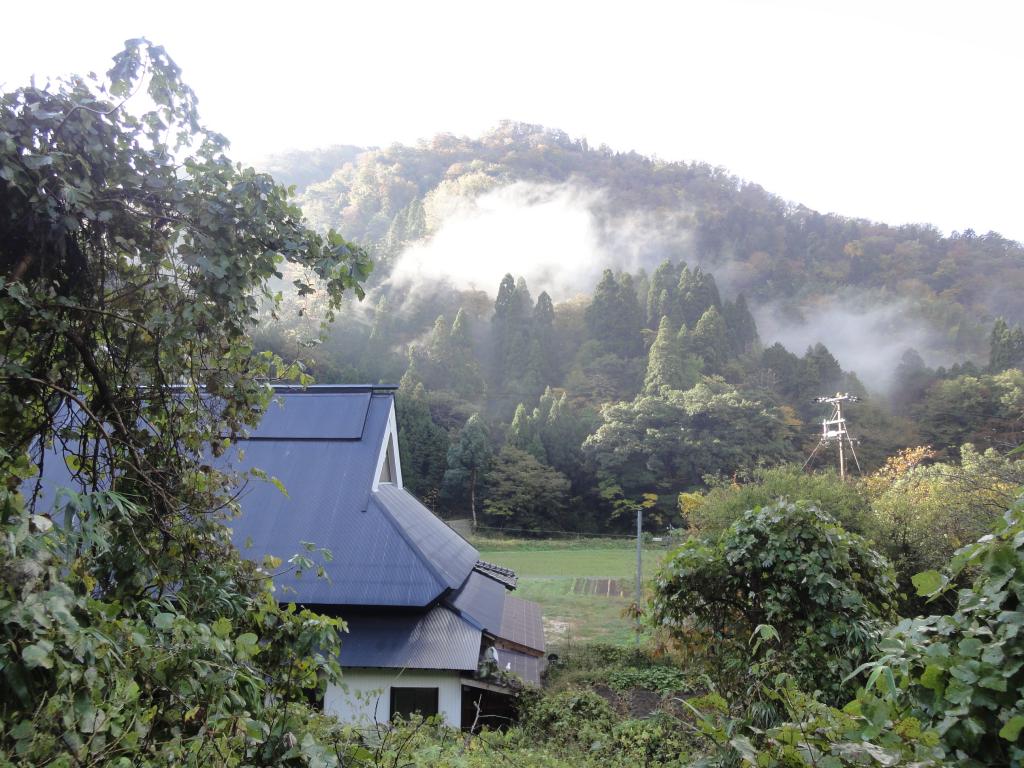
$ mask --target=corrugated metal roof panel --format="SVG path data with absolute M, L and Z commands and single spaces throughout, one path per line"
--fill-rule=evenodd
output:
M 477 561 L 479 554 L 477 550 L 404 489 L 390 484 L 381 484 L 373 496 L 377 505 L 392 517 L 409 542 L 420 554 L 442 581 L 454 589 L 461 587 Z
M 393 392 L 341 387 L 307 391 L 278 389 L 268 414 L 250 439 L 239 440 L 244 459 L 233 451 L 214 461 L 222 468 L 246 473 L 255 467 L 280 480 L 288 494 L 281 493 L 272 483 L 251 478 L 239 492 L 240 516 L 229 522 L 234 542 L 244 556 L 259 562 L 267 554 L 286 559 L 297 553 L 306 554 L 302 541 L 330 550 L 334 559 L 323 564 L 330 581 L 305 573 L 298 579 L 291 572 L 275 579 L 281 601 L 323 605 L 427 606 L 447 590 L 460 588 L 479 557 L 476 550 L 403 489 L 386 485 L 371 497 L 371 489 L 393 402 Z M 49 449 L 41 484 L 42 509 L 50 509 L 58 486 L 82 490 L 72 477 L 58 449 Z M 32 480 L 25 482 L 25 493 L 33 493 Z
M 362 437 L 371 399 L 371 392 L 367 391 L 356 392 L 275 394 L 260 423 L 250 434 L 250 439 L 334 439 L 357 440 Z
M 332 560 L 323 564 L 330 582 L 305 572 L 299 580 L 287 573 L 276 580 L 280 600 L 312 604 L 423 606 L 437 598 L 447 587 L 395 527 L 391 518 L 370 502 L 370 488 L 391 407 L 391 395 L 372 396 L 362 440 L 253 440 L 243 443 L 245 459 L 233 463 L 237 470 L 259 467 L 285 484 L 287 497 L 269 482 L 251 479 L 239 498 L 242 514 L 230 523 L 234 541 L 244 556 L 260 561 L 266 553 L 286 559 L 296 553 L 306 553 L 301 542 L 310 542 L 331 552 Z M 288 413 L 296 401 L 318 395 L 299 394 L 284 396 Z
M 343 667 L 372 667 L 426 669 L 476 670 L 478 665 L 482 632 L 442 605 L 423 612 L 404 612 L 361 611 L 346 613 L 345 617 L 349 630 L 348 635 L 343 635 L 340 662 Z
M 473 570 L 462 586 L 452 595 L 445 602 L 460 613 L 460 615 L 484 630 L 496 635 L 500 631 L 503 621 L 504 602 L 506 598 L 506 588 L 502 583 Z
M 539 604 L 507 595 L 504 602 L 501 626 L 498 636 L 522 646 L 541 652 L 545 651 L 545 644 L 543 627 L 542 610 Z
M 525 682 L 539 687 L 541 683 L 541 673 L 545 665 L 543 657 L 536 657 L 510 650 L 498 649 L 497 653 L 499 670 L 515 673 Z

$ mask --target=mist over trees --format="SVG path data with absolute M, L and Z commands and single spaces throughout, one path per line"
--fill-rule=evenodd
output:
M 376 256 L 367 303 L 350 303 L 328 337 L 310 348 L 297 342 L 311 330 L 295 312 L 263 327 L 259 344 L 303 363 L 319 380 L 402 382 L 398 403 L 407 483 L 442 515 L 477 517 L 481 524 L 513 528 L 615 529 L 625 511 L 653 494 L 657 519 L 663 524 L 686 525 L 675 498 L 681 492 L 703 492 L 720 477 L 748 478 L 759 469 L 804 459 L 817 441 L 823 412 L 813 397 L 844 390 L 865 398 L 849 414 L 863 471 L 872 471 L 899 449 L 927 442 L 942 456 L 957 454 L 963 443 L 1006 449 L 1021 433 L 1022 310 L 1014 297 L 1024 286 L 1020 244 L 968 230 L 945 238 L 930 226 L 892 226 L 813 212 L 704 164 L 671 163 L 611 151 L 539 126 L 506 123 L 476 140 L 443 135 L 417 145 L 357 151 L 350 147 L 273 158 L 274 170 L 299 186 L 300 201 L 311 220 L 366 244 Z M 575 288 L 576 295 L 553 300 L 543 282 L 532 286 L 512 265 L 496 284 L 466 288 L 458 278 L 390 279 L 413 243 L 428 242 L 458 206 L 513 183 L 562 184 L 601 190 L 590 210 L 597 225 L 611 228 L 640 211 L 671 223 L 647 244 Z M 755 317 L 758 306 L 812 320 L 816 297 L 854 289 L 873 302 L 900 301 L 906 323 L 927 329 L 927 349 L 905 349 L 881 389 L 868 386 L 821 341 L 797 350 L 761 342 Z M 558 491 L 548 513 L 533 512 L 506 492 L 515 474 Z M 927 359 L 953 362 L 932 368 Z

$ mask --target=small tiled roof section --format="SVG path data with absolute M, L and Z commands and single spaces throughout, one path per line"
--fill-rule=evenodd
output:
M 541 605 L 533 602 L 516 598 L 510 595 L 505 598 L 501 627 L 498 636 L 513 643 L 540 653 L 544 653 L 545 645 Z
M 541 685 L 541 673 L 545 665 L 544 658 L 504 649 L 497 649 L 498 670 L 517 674 L 525 683 L 537 686 Z
M 462 617 L 481 629 L 493 635 L 497 635 L 501 629 L 504 618 L 504 605 L 506 598 L 506 590 L 505 585 L 477 571 L 472 571 L 463 586 L 446 599 L 446 603 L 458 612 Z
M 511 589 L 516 589 L 518 578 L 514 570 L 481 560 L 478 560 L 475 565 L 476 570 L 504 584 Z
M 347 612 L 344 618 L 350 631 L 342 636 L 342 646 L 339 660 L 342 667 L 368 667 L 475 671 L 478 667 L 482 632 L 444 606 L 436 606 L 426 611 L 363 611 Z

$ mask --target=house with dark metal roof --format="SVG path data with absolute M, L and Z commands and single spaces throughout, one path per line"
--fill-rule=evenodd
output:
M 268 482 L 250 482 L 239 494 L 241 514 L 230 523 L 234 541 L 244 556 L 261 562 L 265 554 L 286 558 L 305 549 L 307 541 L 332 553 L 321 563 L 326 579 L 310 572 L 280 576 L 274 583 L 281 599 L 344 618 L 349 626 L 340 651 L 345 683 L 327 690 L 324 709 L 348 722 L 387 721 L 395 714 L 441 714 L 451 726 L 470 727 L 480 713 L 498 713 L 507 707 L 511 678 L 539 685 L 545 648 L 540 607 L 508 594 L 517 585 L 514 571 L 480 561 L 478 551 L 403 488 L 393 386 L 322 386 L 303 389 L 280 387 L 259 426 L 241 440 L 241 451 L 228 463 L 239 472 L 258 467 L 279 480 L 285 491 Z

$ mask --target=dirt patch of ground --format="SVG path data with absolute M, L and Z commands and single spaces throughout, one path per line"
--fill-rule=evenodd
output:
M 619 579 L 587 577 L 579 577 L 574 580 L 572 590 L 576 594 L 581 594 L 602 596 L 619 598 L 629 596 L 631 587 L 627 581 Z
M 548 640 L 555 639 L 561 639 L 567 637 L 571 628 L 569 622 L 545 618 L 543 620 L 544 632 L 545 636 Z
M 649 717 L 654 711 L 663 709 L 662 702 L 663 697 L 657 692 L 642 688 L 634 688 L 626 694 L 626 704 L 630 718 L 639 719 Z
M 639 687 L 624 692 L 618 691 L 604 684 L 596 684 L 591 689 L 606 700 L 619 715 L 633 719 L 642 719 L 648 717 L 657 710 L 666 710 L 666 697 L 655 691 Z

